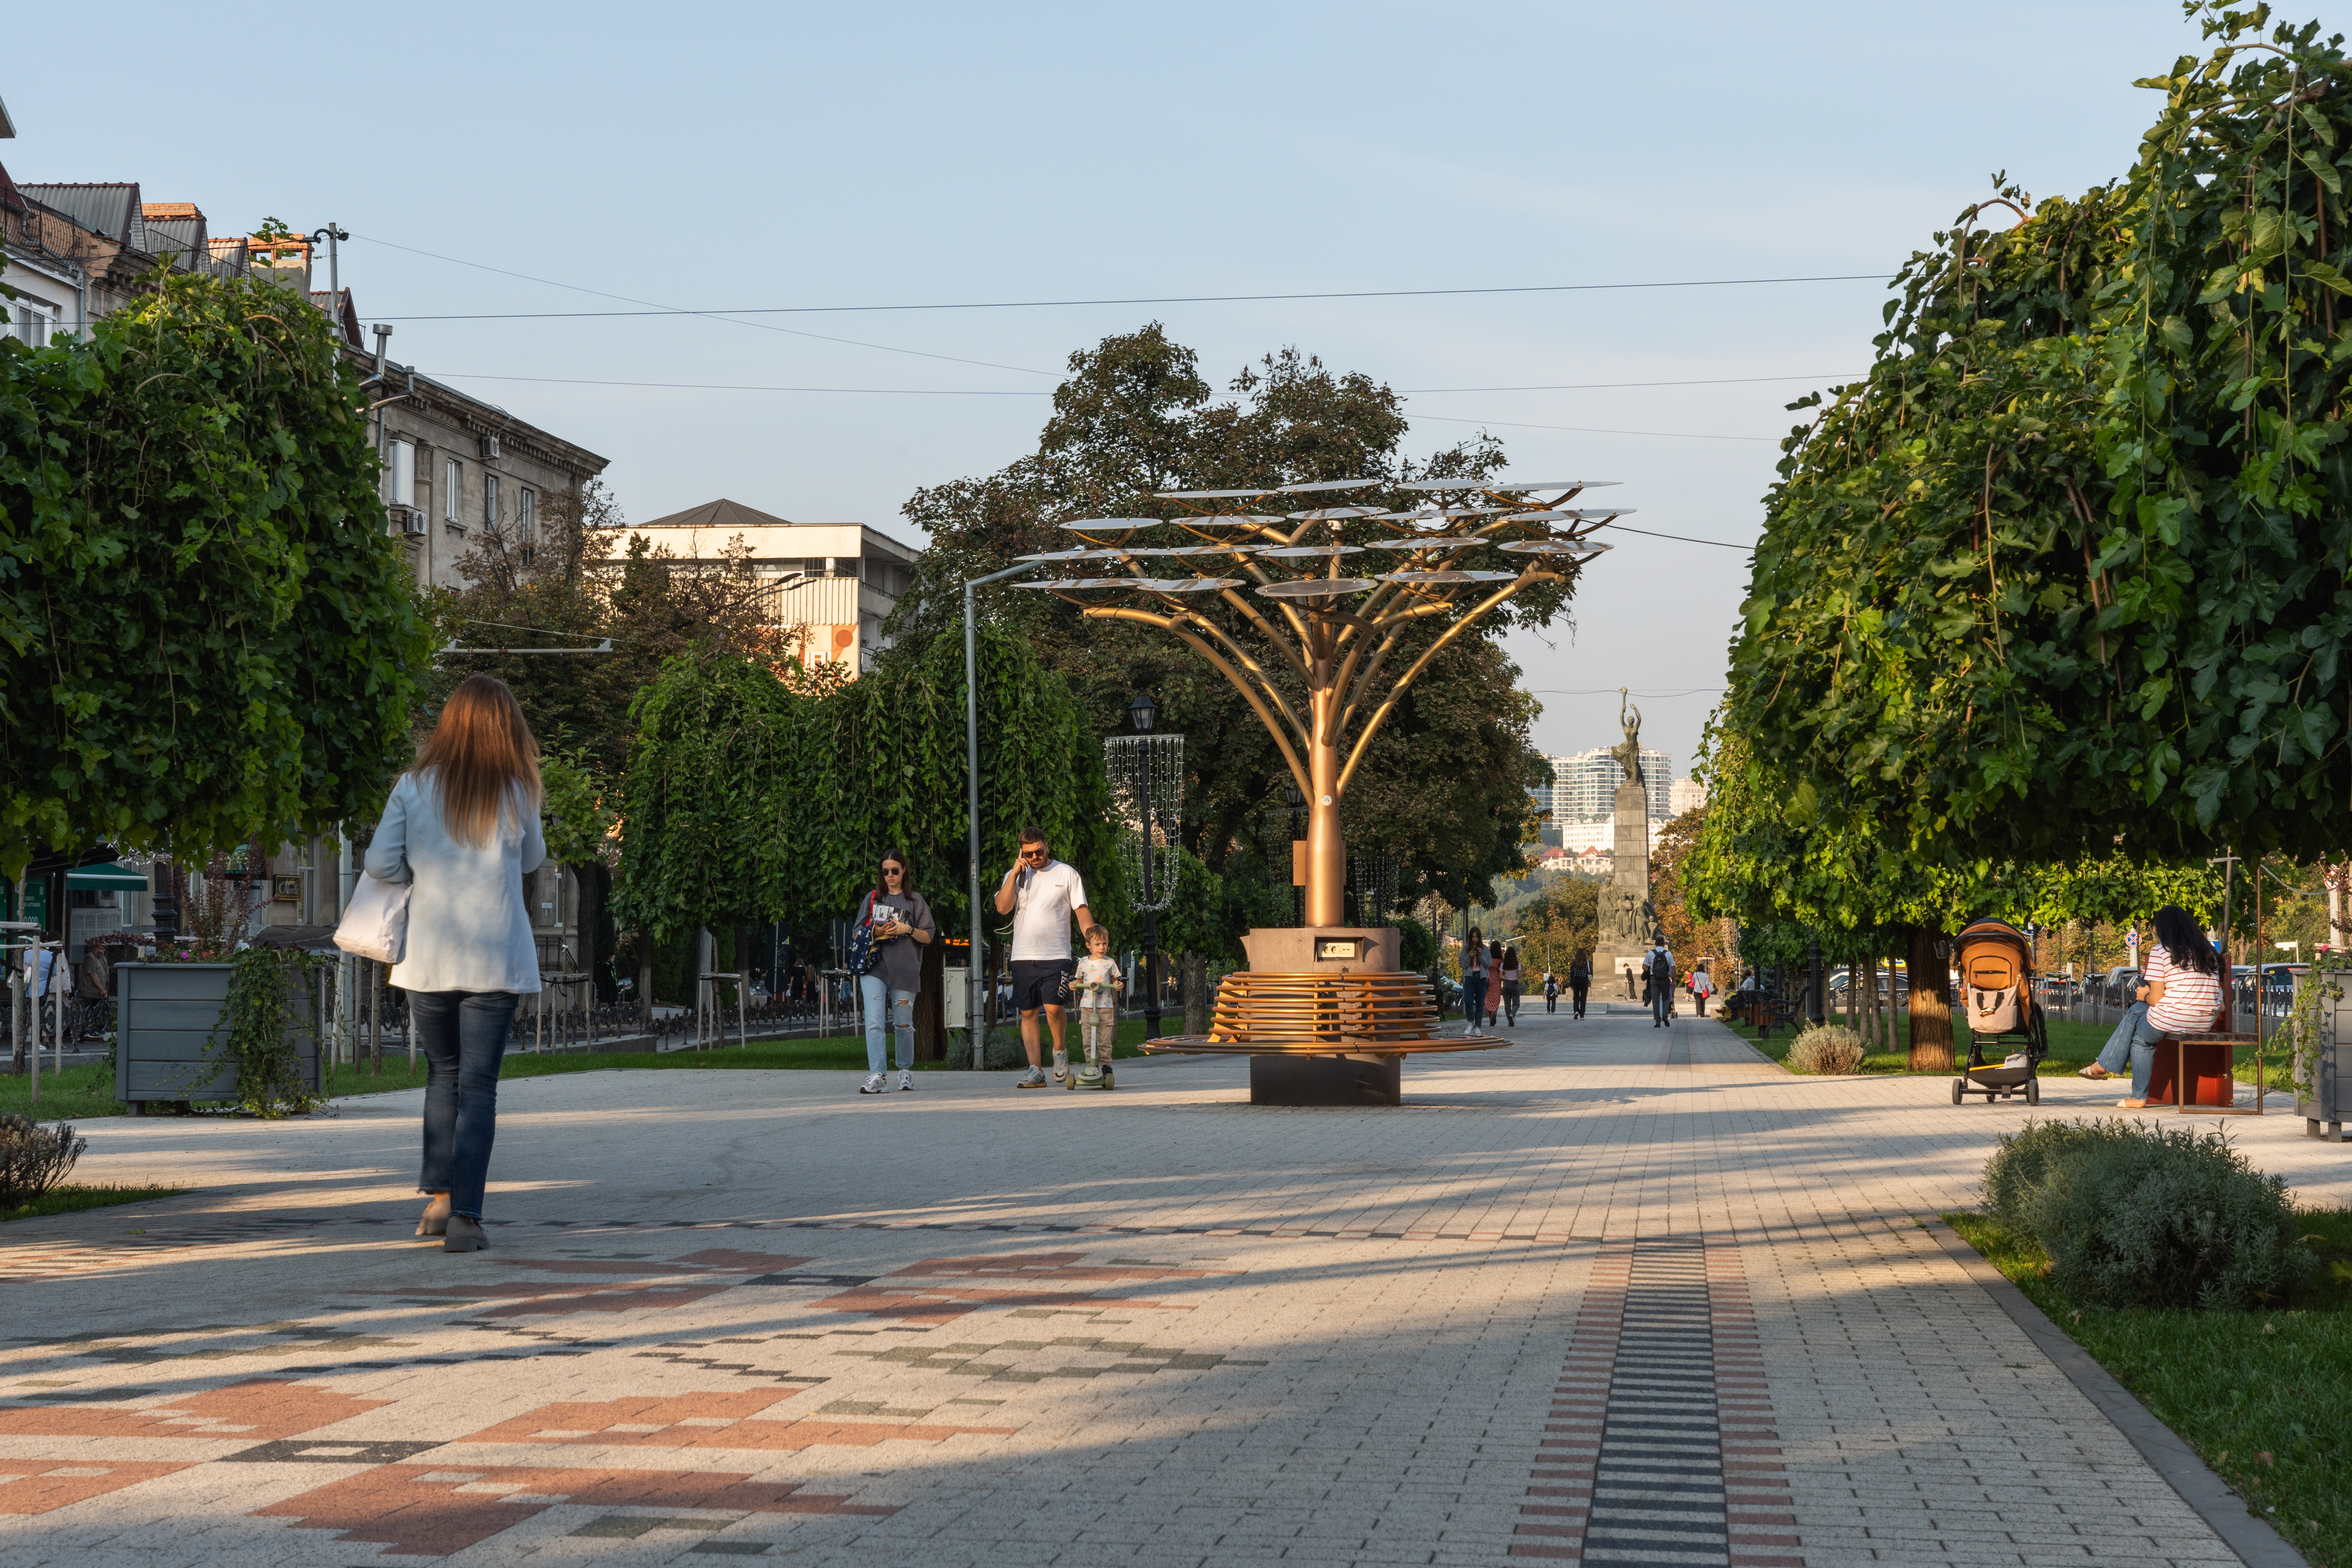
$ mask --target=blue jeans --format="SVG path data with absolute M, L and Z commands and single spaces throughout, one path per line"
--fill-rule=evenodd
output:
M 870 973 L 857 977 L 864 1006 L 865 1030 L 870 1073 L 880 1074 L 887 1070 L 886 1035 L 894 1024 L 897 1031 L 899 1070 L 910 1071 L 914 1062 L 914 1031 L 912 1010 L 916 992 L 909 990 L 887 989 L 881 976 Z
M 1485 1018 L 1485 1002 L 1487 987 L 1487 977 L 1481 973 L 1465 977 L 1464 983 L 1464 1000 L 1466 1026 L 1468 1030 L 1475 1030 L 1483 1025 Z
M 2154 1042 L 2168 1037 L 2167 1032 L 2149 1022 L 2147 1003 L 2137 1002 L 2126 1009 L 2098 1059 L 2099 1065 L 2111 1075 L 2119 1073 L 2128 1061 L 2132 1073 L 2131 1098 L 2145 1099 L 2155 1056 Z
M 488 1169 L 495 1134 L 497 1085 L 518 998 L 515 992 L 409 992 L 410 1023 L 429 1067 L 423 1118 L 423 1155 L 419 1187 L 425 1194 L 447 1192 L 452 1214 L 481 1218 Z
M 1654 983 L 1652 990 L 1652 1003 L 1654 1024 L 1664 1024 L 1667 1020 L 1672 999 L 1671 988 L 1665 985 Z

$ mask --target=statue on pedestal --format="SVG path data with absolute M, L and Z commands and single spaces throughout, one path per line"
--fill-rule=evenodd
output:
M 1611 748 L 1609 754 L 1620 763 L 1623 780 L 1638 783 L 1647 783 L 1640 767 L 1638 737 L 1641 716 L 1638 707 L 1629 707 L 1629 688 L 1621 688 L 1621 725 L 1624 738 L 1618 747 Z

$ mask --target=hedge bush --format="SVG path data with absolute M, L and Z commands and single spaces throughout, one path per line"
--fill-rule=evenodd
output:
M 2317 1261 L 2298 1241 L 2299 1228 L 2283 1178 L 2258 1173 L 2221 1133 L 2154 1127 L 2118 1118 L 2105 1123 L 2043 1124 L 2004 1140 L 1988 1163 L 1983 1188 L 1994 1216 L 2042 1247 L 2056 1282 L 2086 1301 L 2105 1305 L 2221 1308 L 2250 1306 L 2286 1296 Z
M 12 1209 L 40 1199 L 68 1175 L 86 1146 L 86 1140 L 76 1136 L 72 1126 L 62 1123 L 47 1129 L 21 1114 L 0 1115 L 0 1210 Z
M 1821 1025 L 1806 1029 L 1794 1039 L 1789 1051 L 1788 1064 L 1794 1072 L 1817 1074 L 1848 1074 L 1859 1071 L 1866 1052 L 1857 1032 L 1841 1025 Z

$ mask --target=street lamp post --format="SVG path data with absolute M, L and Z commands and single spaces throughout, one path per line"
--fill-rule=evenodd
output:
M 1157 704 L 1148 692 L 1138 692 L 1128 710 L 1133 734 L 1109 737 L 1105 743 L 1106 771 L 1120 810 L 1133 831 L 1138 874 L 1136 910 L 1144 917 L 1141 961 L 1146 1039 L 1160 1039 L 1161 1032 L 1161 992 L 1157 970 L 1158 947 L 1157 914 L 1170 906 L 1176 890 L 1175 833 L 1159 829 L 1168 793 L 1174 791 L 1174 810 L 1181 815 L 1183 736 L 1156 732 Z
M 983 969 L 985 927 L 982 902 L 979 750 L 977 727 L 977 674 L 974 589 L 1031 571 L 1034 565 L 1023 564 L 963 582 L 963 621 L 967 707 L 968 851 L 968 885 L 971 945 L 967 970 L 967 1027 L 971 1040 L 972 1070 L 983 1070 L 986 1026 L 982 999 L 986 979 Z
M 1161 995 L 1157 974 L 1157 903 L 1153 883 L 1153 802 L 1150 768 L 1142 769 L 1141 807 L 1142 810 L 1141 901 L 1144 913 L 1145 1038 L 1159 1038 L 1162 1018 Z M 1150 736 L 1156 720 L 1157 706 L 1148 692 L 1139 692 L 1129 706 L 1129 718 L 1138 736 Z

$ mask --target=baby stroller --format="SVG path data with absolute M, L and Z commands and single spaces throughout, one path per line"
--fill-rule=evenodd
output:
M 1970 1036 L 1966 1059 L 1952 1084 L 1952 1103 L 1960 1104 L 1969 1093 L 1983 1092 L 1988 1102 L 2021 1093 L 2030 1106 L 2040 1103 L 2036 1067 L 2049 1054 L 2043 1010 L 2032 995 L 2032 945 L 2022 933 L 2006 922 L 1987 918 L 1966 926 L 1955 943 L 1956 961 Z

